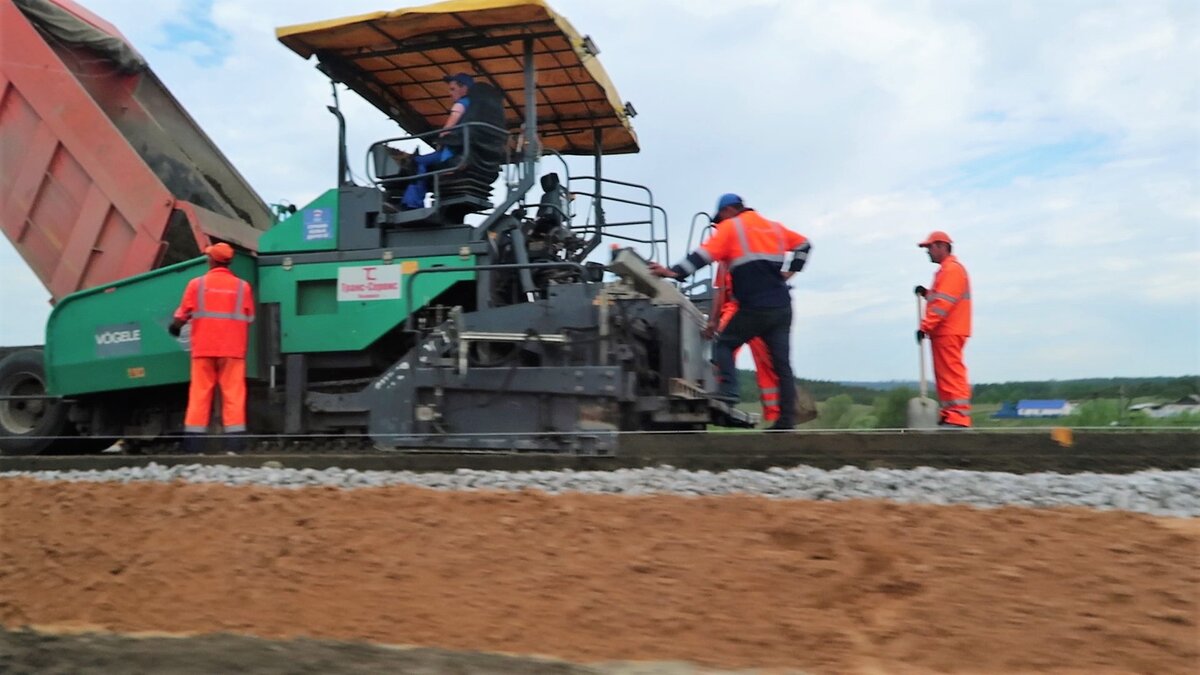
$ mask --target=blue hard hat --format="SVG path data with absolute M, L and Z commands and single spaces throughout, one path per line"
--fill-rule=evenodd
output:
M 726 193 L 721 196 L 718 201 L 715 213 L 719 213 L 725 207 L 743 204 L 743 200 L 739 195 L 732 193 Z
M 470 89 L 474 84 L 474 79 L 466 73 L 461 72 L 453 75 L 448 75 L 443 78 L 443 81 L 448 82 L 455 82 L 464 87 Z

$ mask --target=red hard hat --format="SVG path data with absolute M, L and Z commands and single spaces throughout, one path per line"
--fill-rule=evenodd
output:
M 221 241 L 220 243 L 209 246 L 205 249 L 205 253 L 213 260 L 219 263 L 227 263 L 231 261 L 234 255 L 234 251 L 230 245 Z
M 924 241 L 918 244 L 919 247 L 927 247 L 936 242 L 940 242 L 948 244 L 952 243 L 952 241 L 948 234 L 942 231 L 932 231 Z

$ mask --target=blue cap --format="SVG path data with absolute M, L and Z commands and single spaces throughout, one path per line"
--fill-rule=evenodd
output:
M 443 78 L 443 81 L 448 83 L 455 82 L 469 89 L 474 85 L 474 78 L 467 74 L 462 72 L 452 75 L 448 75 Z
M 718 201 L 716 211 L 715 213 L 719 213 L 724 208 L 730 206 L 743 204 L 743 200 L 739 195 L 731 193 L 726 193 L 721 196 Z

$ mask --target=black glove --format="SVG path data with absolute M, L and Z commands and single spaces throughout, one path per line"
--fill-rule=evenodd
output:
M 924 330 L 917 330 L 915 336 L 916 334 L 916 340 L 919 345 L 927 336 Z
M 914 294 L 922 297 L 926 297 L 928 292 L 926 288 L 921 285 L 917 285 L 914 290 Z
M 179 319 L 175 319 L 169 326 L 167 330 L 169 334 L 175 337 L 179 337 L 181 334 L 181 330 L 185 322 Z

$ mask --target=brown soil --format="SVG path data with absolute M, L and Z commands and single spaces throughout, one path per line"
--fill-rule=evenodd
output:
M 302 636 L 485 651 L 550 655 L 574 661 L 679 660 L 724 667 L 792 667 L 818 672 L 1195 672 L 1200 665 L 1200 528 L 1195 520 L 1171 520 L 1118 512 L 906 506 L 874 502 L 822 503 L 776 501 L 752 497 L 693 498 L 438 492 L 413 488 L 286 490 L 175 484 L 72 484 L 0 479 L 0 625 L 182 633 L 232 632 L 277 638 Z

